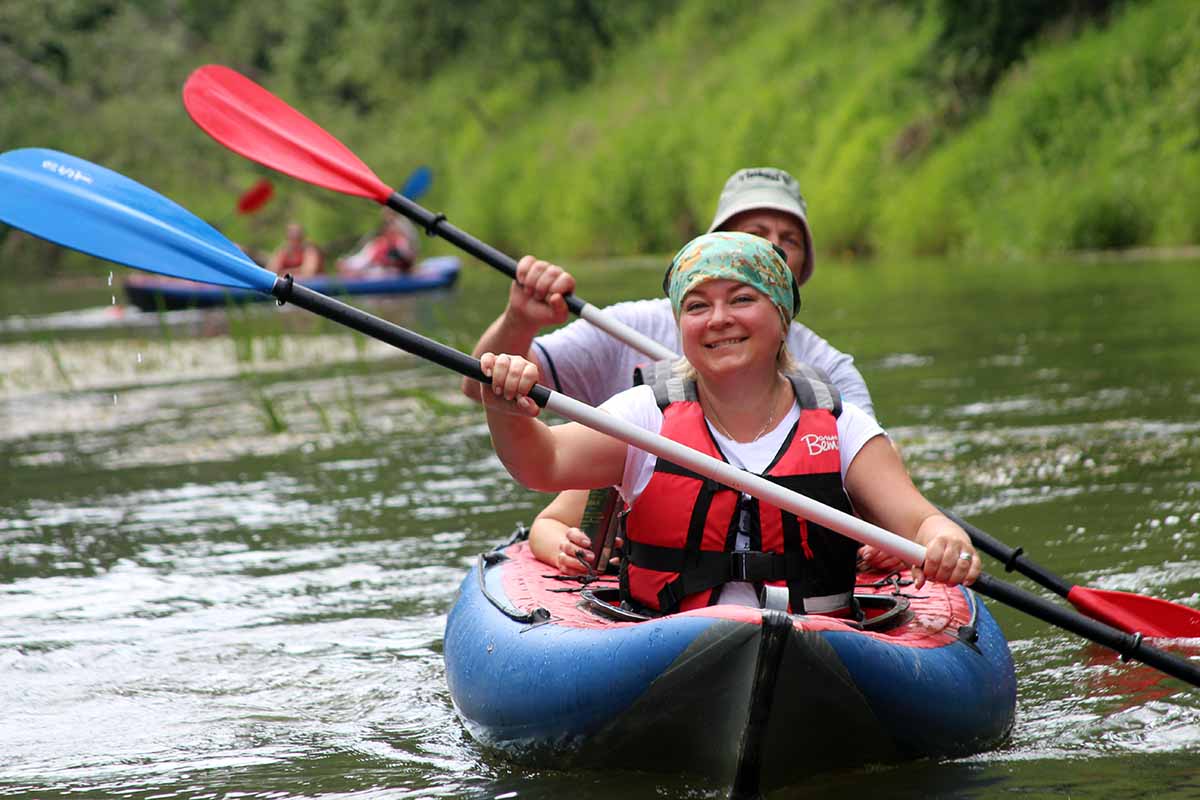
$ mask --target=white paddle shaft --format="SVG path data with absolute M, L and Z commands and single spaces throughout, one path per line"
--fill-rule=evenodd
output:
M 678 359 L 678 354 L 616 319 L 602 310 L 589 303 L 584 303 L 578 316 L 622 342 L 657 361 Z
M 925 558 L 925 548 L 917 543 L 767 480 L 655 433 L 650 432 L 560 393 L 551 391 L 544 407 L 563 417 L 609 435 L 661 458 L 705 476 L 863 543 L 871 545 L 909 564 L 921 565 Z

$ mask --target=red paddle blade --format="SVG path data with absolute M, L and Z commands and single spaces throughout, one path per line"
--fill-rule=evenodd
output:
M 1074 585 L 1066 598 L 1086 615 L 1129 633 L 1139 633 L 1152 638 L 1200 638 L 1200 610 L 1156 598 L 1125 592 L 1091 589 Z
M 339 141 L 306 117 L 262 87 L 233 70 L 219 65 L 206 65 L 195 70 L 184 85 L 183 94 L 185 108 L 197 125 L 224 146 L 245 157 L 298 179 L 346 194 L 365 197 L 384 203 L 393 192 L 364 163 Z
M 269 180 L 262 179 L 243 194 L 237 204 L 237 211 L 242 214 L 248 214 L 256 211 L 268 202 L 273 195 L 273 186 Z

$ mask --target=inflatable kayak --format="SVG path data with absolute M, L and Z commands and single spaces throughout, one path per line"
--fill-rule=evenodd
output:
M 130 276 L 123 286 L 129 303 L 144 311 L 215 307 L 233 303 L 262 302 L 273 300 L 271 296 L 245 289 L 235 289 L 147 274 Z M 315 276 L 301 281 L 305 286 L 331 296 L 356 295 L 398 295 L 451 287 L 459 277 L 460 261 L 455 255 L 427 259 L 421 262 L 409 273 L 353 278 L 328 275 Z
M 993 617 L 970 590 L 929 583 L 915 593 L 906 574 L 860 574 L 855 594 L 867 618 L 863 624 L 724 604 L 648 620 L 620 610 L 616 577 L 606 576 L 583 582 L 558 575 L 534 558 L 526 543 L 518 541 L 483 555 L 462 583 L 447 622 L 443 647 L 448 684 L 457 711 L 473 738 L 511 758 L 564 767 L 612 767 L 698 775 L 757 790 L 792 784 L 817 771 L 918 758 L 962 756 L 994 747 L 1006 738 L 1014 722 L 1016 683 L 1009 647 Z

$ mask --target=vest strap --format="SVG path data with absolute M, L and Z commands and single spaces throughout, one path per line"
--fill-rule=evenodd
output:
M 795 580 L 801 576 L 804 569 L 804 557 L 802 553 L 780 553 L 753 551 L 690 551 L 685 548 L 672 548 L 627 541 L 628 561 L 635 566 L 659 572 L 678 573 L 678 577 L 663 587 L 658 596 L 660 610 L 674 610 L 685 597 L 732 582 L 762 583 Z

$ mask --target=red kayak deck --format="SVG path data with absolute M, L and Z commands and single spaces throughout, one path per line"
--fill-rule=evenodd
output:
M 859 572 L 855 595 L 891 596 L 900 588 L 908 601 L 909 616 L 904 623 L 886 631 L 861 630 L 847 621 L 819 615 L 794 616 L 794 625 L 798 630 L 821 631 L 847 631 L 914 648 L 942 647 L 957 640 L 959 627 L 970 624 L 973 617 L 971 603 L 959 589 L 942 584 L 926 583 L 918 593 L 906 582 L 912 579 L 906 571 L 898 574 L 879 571 Z M 631 626 L 641 623 L 617 621 L 598 614 L 580 600 L 578 593 L 565 591 L 575 584 L 554 572 L 553 568 L 537 560 L 525 541 L 505 549 L 505 554 L 514 562 L 503 572 L 503 587 L 508 600 L 516 607 L 528 612 L 541 607 L 548 611 L 554 624 L 570 628 L 597 629 Z M 694 616 L 752 623 L 758 623 L 763 617 L 760 609 L 735 605 L 716 605 L 680 613 L 681 617 Z M 604 577 L 590 585 L 616 588 L 616 577 Z

